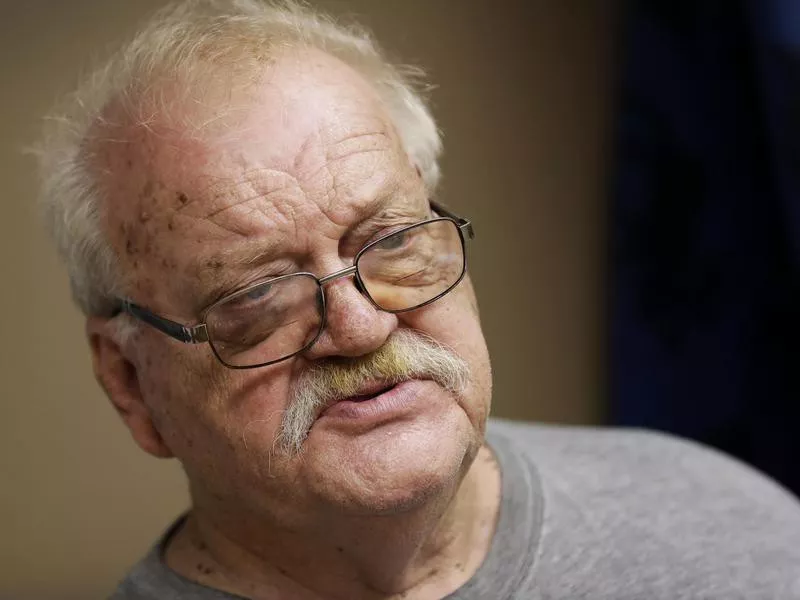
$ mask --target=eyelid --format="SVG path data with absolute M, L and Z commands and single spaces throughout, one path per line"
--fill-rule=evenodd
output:
M 263 272 L 256 277 L 245 279 L 232 286 L 227 286 L 223 289 L 216 291 L 207 298 L 204 310 L 206 310 L 220 302 L 220 301 L 240 292 L 245 289 L 259 285 L 287 274 L 298 272 L 300 270 L 287 264 L 277 266 L 273 264 L 269 270 L 269 274 L 263 274 Z
M 430 217 L 416 218 L 409 218 L 403 221 L 405 222 L 395 224 L 387 227 L 386 226 L 382 227 L 376 232 L 371 235 L 361 246 L 362 248 L 378 240 L 398 232 L 411 226 L 427 220 Z
M 254 288 L 269 283 L 273 280 L 288 274 L 299 272 L 296 270 L 292 270 L 282 269 L 277 272 L 272 272 L 268 275 L 259 276 L 240 286 L 226 294 L 223 297 L 241 293 L 245 295 Z M 244 290 L 248 290 L 248 292 L 244 292 Z
M 268 302 L 272 289 L 268 282 L 259 282 L 253 286 L 241 291 L 224 303 L 225 307 L 238 308 L 245 310 L 250 309 L 263 303 Z M 264 295 L 256 298 L 251 298 L 250 295 L 252 292 L 261 288 L 264 283 L 267 283 Z

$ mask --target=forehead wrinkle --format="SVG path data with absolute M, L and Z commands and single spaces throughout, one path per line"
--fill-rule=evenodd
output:
M 364 155 L 372 153 L 390 153 L 393 148 L 391 138 L 384 129 L 359 133 L 354 133 L 332 143 L 323 143 L 321 134 L 316 136 L 323 151 L 318 165 L 312 165 L 305 164 L 312 161 L 303 158 L 312 152 L 311 137 L 306 141 L 294 161 L 294 168 L 297 180 L 308 180 L 312 179 L 323 171 L 330 171 L 331 166 L 339 162 L 360 154 Z M 354 147 L 354 143 L 366 143 L 368 147 Z M 345 146 L 344 150 L 336 151 L 340 146 Z
M 391 142 L 388 137 L 382 134 L 362 134 L 337 142 L 334 146 L 325 146 L 325 170 L 329 173 L 330 183 L 326 209 L 333 213 L 336 203 L 346 204 L 355 202 L 354 209 L 356 213 L 362 211 L 364 200 L 368 201 L 379 194 L 388 194 L 387 188 L 395 188 L 399 186 L 398 175 L 393 167 L 393 157 L 391 151 Z M 352 148 L 354 140 L 361 147 Z M 353 180 L 353 172 L 358 173 L 357 178 Z M 373 147 L 362 147 L 365 142 Z
M 175 212 L 192 212 L 195 218 L 210 218 L 222 213 L 226 210 L 240 204 L 260 198 L 266 198 L 276 193 L 288 190 L 301 190 L 298 181 L 291 173 L 279 169 L 267 167 L 252 167 L 242 171 L 239 177 L 223 176 L 215 176 L 208 174 L 203 174 L 200 179 L 211 180 L 205 186 L 197 190 L 195 200 L 192 205 L 186 204 L 177 208 Z M 247 192 L 244 196 L 236 193 L 247 187 Z
M 402 186 L 401 178 L 390 150 L 386 148 L 350 148 L 331 159 L 326 155 L 324 163 L 309 173 L 303 173 L 300 183 L 306 196 L 313 199 L 319 211 L 331 222 L 340 228 L 349 228 L 354 223 L 378 211 L 385 202 L 391 199 Z M 364 139 L 382 137 L 379 133 L 356 137 Z
M 184 140 L 179 152 L 150 158 L 150 167 L 158 167 L 172 196 L 164 195 L 170 210 L 189 220 L 170 234 L 172 254 L 198 276 L 221 283 L 253 276 L 256 269 L 280 251 L 283 258 L 318 255 L 323 247 L 331 249 L 330 242 L 399 199 L 398 189 L 407 191 L 409 196 L 419 196 L 412 168 L 390 119 L 368 84 L 356 78 L 343 88 L 331 72 L 339 66 L 326 64 L 299 80 L 288 73 L 260 88 L 237 121 L 237 136 Z M 181 246 L 218 251 L 202 260 L 183 253 Z M 326 196 L 324 181 L 313 181 L 316 177 L 330 176 L 331 194 Z M 266 247 L 265 240 L 273 236 L 280 241 Z M 165 139 L 148 140 L 163 149 Z M 187 202 L 178 203 L 177 194 L 185 194 Z M 306 239 L 319 235 L 326 239 L 316 242 Z M 169 286 L 178 290 L 178 281 Z M 197 158 L 187 157 L 190 150 Z
M 283 236 L 289 236 L 294 228 L 296 232 L 296 201 L 303 192 L 290 182 L 285 186 L 273 183 L 272 189 L 265 190 L 251 175 L 234 183 L 229 179 L 207 186 L 202 198 L 198 198 L 191 208 L 181 211 L 176 211 L 175 215 L 183 220 L 188 220 L 203 228 L 212 227 L 223 235 L 234 234 L 239 240 L 254 237 L 262 240 L 267 233 Z M 225 242 L 224 236 L 212 235 L 216 242 Z

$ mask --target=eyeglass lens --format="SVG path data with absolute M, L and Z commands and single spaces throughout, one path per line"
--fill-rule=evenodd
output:
M 445 292 L 459 280 L 464 268 L 463 246 L 457 226 L 451 220 L 439 220 L 425 223 L 399 232 L 375 244 L 362 253 L 357 263 L 360 278 L 367 292 L 377 306 L 386 311 L 403 311 L 419 306 Z

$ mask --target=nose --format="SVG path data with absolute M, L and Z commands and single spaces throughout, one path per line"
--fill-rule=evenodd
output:
M 396 315 L 377 309 L 358 287 L 353 268 L 333 277 L 321 279 L 326 303 L 326 321 L 324 329 L 314 345 L 303 354 L 310 360 L 336 356 L 353 357 L 365 355 L 376 350 L 384 344 L 390 335 L 398 326 L 398 319 Z

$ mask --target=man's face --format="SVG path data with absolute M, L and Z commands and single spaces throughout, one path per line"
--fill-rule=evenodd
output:
M 442 489 L 456 485 L 481 443 L 490 400 L 490 369 L 469 279 L 438 301 L 421 309 L 396 315 L 376 310 L 347 277 L 326 284 L 327 322 L 320 339 L 308 350 L 279 364 L 250 370 L 230 370 L 216 361 L 208 345 L 184 345 L 146 326 L 123 352 L 134 367 L 142 402 L 167 448 L 183 462 L 195 493 L 209 503 L 235 502 L 248 509 L 271 512 L 287 521 L 327 507 L 359 514 L 392 511 L 410 507 Z M 157 122 L 125 129 L 127 144 L 104 143 L 99 166 L 108 170 L 107 191 L 114 202 L 105 219 L 106 231 L 130 278 L 128 292 L 132 299 L 157 313 L 187 324 L 196 323 L 204 308 L 227 293 L 267 277 L 306 270 L 321 277 L 351 265 L 356 253 L 368 242 L 396 228 L 429 218 L 429 198 L 416 168 L 410 162 L 375 92 L 355 72 L 331 57 L 310 51 L 287 54 L 269 67 L 262 78 L 215 113 L 198 94 L 185 103 L 195 129 L 180 131 Z M 431 381 L 411 381 L 400 407 L 365 419 L 322 414 L 314 421 L 299 455 L 290 455 L 276 443 L 293 386 L 310 367 L 329 358 L 368 356 L 400 329 L 418 330 L 453 350 L 467 362 L 472 373 L 464 393 L 454 394 Z M 197 125 L 208 122 L 207 134 Z

